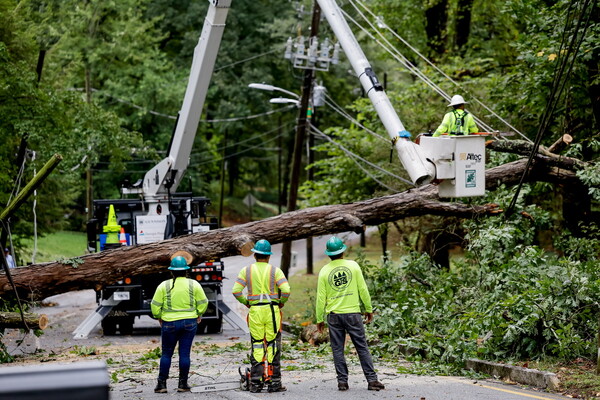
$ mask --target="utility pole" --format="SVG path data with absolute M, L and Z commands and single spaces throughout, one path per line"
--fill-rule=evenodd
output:
M 224 198 L 224 194 L 226 163 L 226 154 L 227 142 L 228 130 L 225 131 L 223 142 L 222 159 L 221 165 L 220 188 L 219 212 L 219 227 L 223 227 L 223 212 Z
M 306 240 L 306 255 L 307 259 L 306 270 L 307 275 L 311 275 L 314 274 L 313 255 L 313 238 L 309 236 Z M 314 164 L 314 152 L 313 148 L 315 144 L 314 141 L 314 135 L 309 132 L 308 141 L 308 164 L 310 165 Z M 316 113 L 316 105 L 313 104 L 311 118 L 312 122 L 308 121 L 315 126 L 317 126 Z M 307 178 L 310 182 L 314 180 L 314 167 L 310 167 L 307 172 Z
M 306 134 L 307 122 L 307 114 L 314 77 L 314 70 L 309 68 L 305 70 L 301 92 L 300 108 L 297 121 L 293 156 L 292 161 L 292 167 L 288 197 L 288 212 L 296 210 L 297 197 L 300 178 L 303 145 Z M 282 255 L 280 267 L 286 276 L 288 276 L 291 262 L 291 254 L 292 242 L 284 242 L 282 248 Z M 313 10 L 310 35 L 313 37 L 318 35 L 321 12 L 321 8 L 315 1 L 313 4 Z
M 278 179 L 277 177 L 278 183 L 278 214 L 282 214 L 282 153 L 283 149 L 282 130 L 282 120 L 280 114 L 278 122 Z

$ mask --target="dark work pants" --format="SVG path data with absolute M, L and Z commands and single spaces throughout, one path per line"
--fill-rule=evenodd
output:
M 329 329 L 330 344 L 332 349 L 337 378 L 338 383 L 348 383 L 348 369 L 344 355 L 345 335 L 349 335 L 358 354 L 363 372 L 368 382 L 377 381 L 377 376 L 375 372 L 371 355 L 367 345 L 364 327 L 361 313 L 337 314 L 330 313 L 327 318 Z
M 274 351 L 275 349 L 273 360 L 270 364 L 272 368 L 271 384 L 281 384 L 281 365 L 280 361 L 281 357 L 281 351 L 282 343 L 281 332 L 279 332 L 273 342 L 268 344 L 270 346 L 274 346 Z M 251 356 L 251 384 L 258 386 L 263 385 L 264 366 L 264 362 L 257 362 L 254 357 Z M 253 345 L 258 344 L 264 345 L 264 341 L 254 342 L 253 338 Z

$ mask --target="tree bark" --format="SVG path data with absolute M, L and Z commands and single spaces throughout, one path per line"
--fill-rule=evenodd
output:
M 554 143 L 547 149 L 551 153 L 557 154 L 559 153 L 572 143 L 573 139 L 571 135 L 568 134 L 564 134 Z
M 40 314 L 26 313 L 24 316 L 27 326 L 24 325 L 22 319 L 21 314 L 17 312 L 0 312 L 0 329 L 7 328 L 12 328 L 34 330 L 43 330 L 47 327 L 49 322 L 48 317 L 44 314 Z
M 425 31 L 426 29 L 428 47 L 435 53 L 436 57 L 444 54 L 446 47 L 446 33 L 448 14 L 448 0 L 437 0 L 432 2 L 426 2 L 431 5 L 425 9 L 426 22 Z
M 289 212 L 263 220 L 211 231 L 193 234 L 150 244 L 126 247 L 85 255 L 77 259 L 38 264 L 11 270 L 15 284 L 20 292 L 32 299 L 42 299 L 49 296 L 80 289 L 95 288 L 118 281 L 128 276 L 149 274 L 162 270 L 169 264 L 171 255 L 178 251 L 186 251 L 191 254 L 195 262 L 240 254 L 257 240 L 263 238 L 275 243 L 349 231 L 362 232 L 365 226 L 372 226 L 409 217 L 429 214 L 467 218 L 483 215 L 492 215 L 499 212 L 495 204 L 468 205 L 457 202 L 448 203 L 439 201 L 437 185 L 429 184 L 400 193 L 353 203 L 316 207 Z M 501 184 L 511 185 L 517 183 L 526 165 L 526 160 L 520 160 L 490 169 L 486 173 L 486 188 L 491 191 Z M 549 165 L 543 159 L 533 164 L 528 175 L 528 180 L 561 183 L 578 182 L 574 172 Z M 11 290 L 5 275 L 0 275 L 0 296 L 11 296 Z
M 472 10 L 474 0 L 459 0 L 457 7 L 456 34 L 455 32 L 455 44 L 461 54 L 464 54 L 465 50 L 464 48 L 468 41 L 470 33 L 470 26 L 471 22 Z

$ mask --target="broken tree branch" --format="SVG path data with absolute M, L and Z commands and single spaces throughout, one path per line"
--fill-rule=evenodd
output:
M 275 243 L 343 232 L 360 230 L 364 226 L 372 226 L 413 216 L 419 216 L 427 214 L 471 218 L 482 215 L 493 215 L 497 210 L 497 205 L 469 205 L 457 202 L 440 202 L 436 185 L 429 184 L 400 193 L 353 203 L 324 206 L 298 210 L 269 218 L 227 228 L 193 234 L 150 244 L 126 247 L 85 255 L 79 259 L 84 263 L 67 261 L 38 264 L 12 270 L 15 283 L 20 292 L 34 299 L 42 299 L 49 296 L 74 290 L 97 288 L 101 285 L 113 283 L 128 276 L 154 273 L 162 270 L 169 264 L 171 256 L 178 251 L 185 251 L 192 255 L 195 262 L 243 254 L 249 243 L 263 238 Z M 502 184 L 511 185 L 517 183 L 526 165 L 525 159 L 486 170 L 486 188 L 490 191 Z M 574 172 L 547 165 L 543 159 L 531 166 L 528 180 L 535 181 L 567 182 L 578 180 Z M 9 295 L 10 287 L 5 276 L 0 275 L 0 296 Z
M 25 313 L 22 320 L 21 314 L 16 312 L 0 312 L 0 329 L 7 328 L 11 328 L 31 330 L 44 330 L 48 326 L 49 322 L 47 315 L 43 314 Z

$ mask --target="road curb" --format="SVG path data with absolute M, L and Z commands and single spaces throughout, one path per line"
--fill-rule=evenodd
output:
M 508 379 L 515 382 L 532 386 L 543 389 L 555 391 L 559 389 L 560 383 L 558 377 L 554 373 L 532 369 L 505 364 L 497 363 L 475 359 L 466 359 L 465 363 L 466 369 L 471 369 L 475 371 L 484 373 L 504 379 Z

